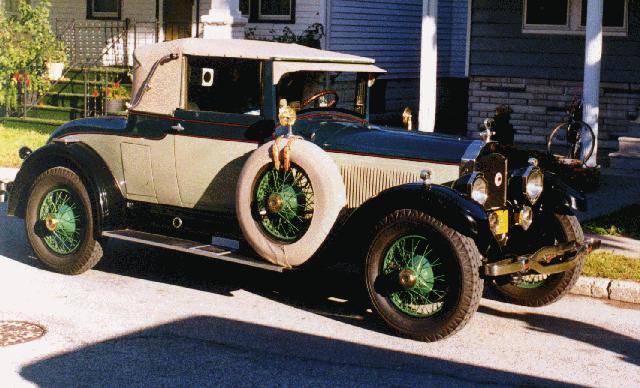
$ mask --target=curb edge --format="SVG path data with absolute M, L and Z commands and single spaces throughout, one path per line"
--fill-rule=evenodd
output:
M 601 299 L 606 299 L 628 303 L 640 304 L 640 283 L 634 281 L 624 280 L 617 280 L 606 278 L 601 278 L 581 276 L 578 280 L 573 288 L 569 292 L 574 295 L 578 295 Z

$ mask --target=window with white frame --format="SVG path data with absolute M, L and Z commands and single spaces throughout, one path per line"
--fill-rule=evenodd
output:
M 121 0 L 87 0 L 87 19 L 120 19 Z
M 253 23 L 295 23 L 295 0 L 240 0 L 240 10 L 242 14 L 249 17 L 249 21 Z
M 292 15 L 292 9 L 291 4 L 292 0 L 257 0 L 259 3 L 258 11 L 259 9 L 258 18 L 262 20 L 290 20 Z
M 586 28 L 587 8 L 587 0 L 523 0 L 523 32 L 528 33 L 571 34 L 584 34 Z M 603 19 L 603 30 L 606 35 L 619 35 L 626 36 L 628 21 L 628 0 L 604 0 Z

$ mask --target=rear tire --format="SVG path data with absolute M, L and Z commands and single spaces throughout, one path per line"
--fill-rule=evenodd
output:
M 482 295 L 483 283 L 479 275 L 481 256 L 473 240 L 459 233 L 423 212 L 417 210 L 403 209 L 393 212 L 379 222 L 375 229 L 375 235 L 366 259 L 365 277 L 366 287 L 375 310 L 390 327 L 404 336 L 423 341 L 435 341 L 446 338 L 463 328 L 477 309 Z M 411 282 L 399 285 L 399 274 L 415 274 L 412 287 Z
M 572 270 L 557 274 L 550 275 L 546 278 L 541 276 L 539 281 L 523 282 L 524 281 L 514 282 L 511 277 L 504 277 L 491 280 L 491 285 L 501 296 L 507 302 L 524 306 L 539 307 L 553 303 L 563 297 L 575 284 L 580 276 L 585 260 L 586 256 L 583 256 Z M 584 242 L 584 234 L 579 222 L 575 216 L 555 214 L 557 239 L 560 242 L 576 241 L 580 243 Z M 533 280 L 537 280 L 535 276 L 530 276 Z
M 44 172 L 35 180 L 27 204 L 25 219 L 26 235 L 38 259 L 47 266 L 57 272 L 70 275 L 80 274 L 94 267 L 102 257 L 103 253 L 101 246 L 94 238 L 94 228 L 91 202 L 87 191 L 79 176 L 72 170 L 62 167 L 55 167 Z

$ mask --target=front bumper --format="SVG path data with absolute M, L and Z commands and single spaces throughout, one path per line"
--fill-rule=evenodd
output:
M 563 243 L 551 246 L 541 248 L 533 254 L 486 264 L 484 266 L 484 271 L 485 275 L 493 277 L 517 273 L 526 273 L 530 271 L 547 275 L 564 272 L 575 267 L 576 265 L 583 256 L 600 247 L 601 241 L 592 238 L 582 243 L 574 242 Z M 564 260 L 558 262 L 557 259 L 563 257 L 569 257 Z

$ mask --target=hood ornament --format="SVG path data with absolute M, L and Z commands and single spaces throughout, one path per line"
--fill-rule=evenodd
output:
M 483 125 L 485 129 L 485 131 L 480 132 L 480 136 L 482 140 L 486 143 L 488 143 L 492 141 L 491 137 L 495 135 L 496 134 L 493 130 L 493 128 L 495 124 L 495 120 L 491 118 L 487 118 L 486 120 L 485 118 Z
M 281 99 L 280 102 L 279 114 L 278 116 L 280 125 L 288 127 L 288 136 L 292 136 L 292 127 L 296 121 L 297 116 L 296 111 L 293 107 L 289 106 L 286 99 Z
M 402 119 L 403 123 L 408 131 L 412 131 L 413 129 L 413 114 L 411 108 L 407 107 L 403 110 Z

